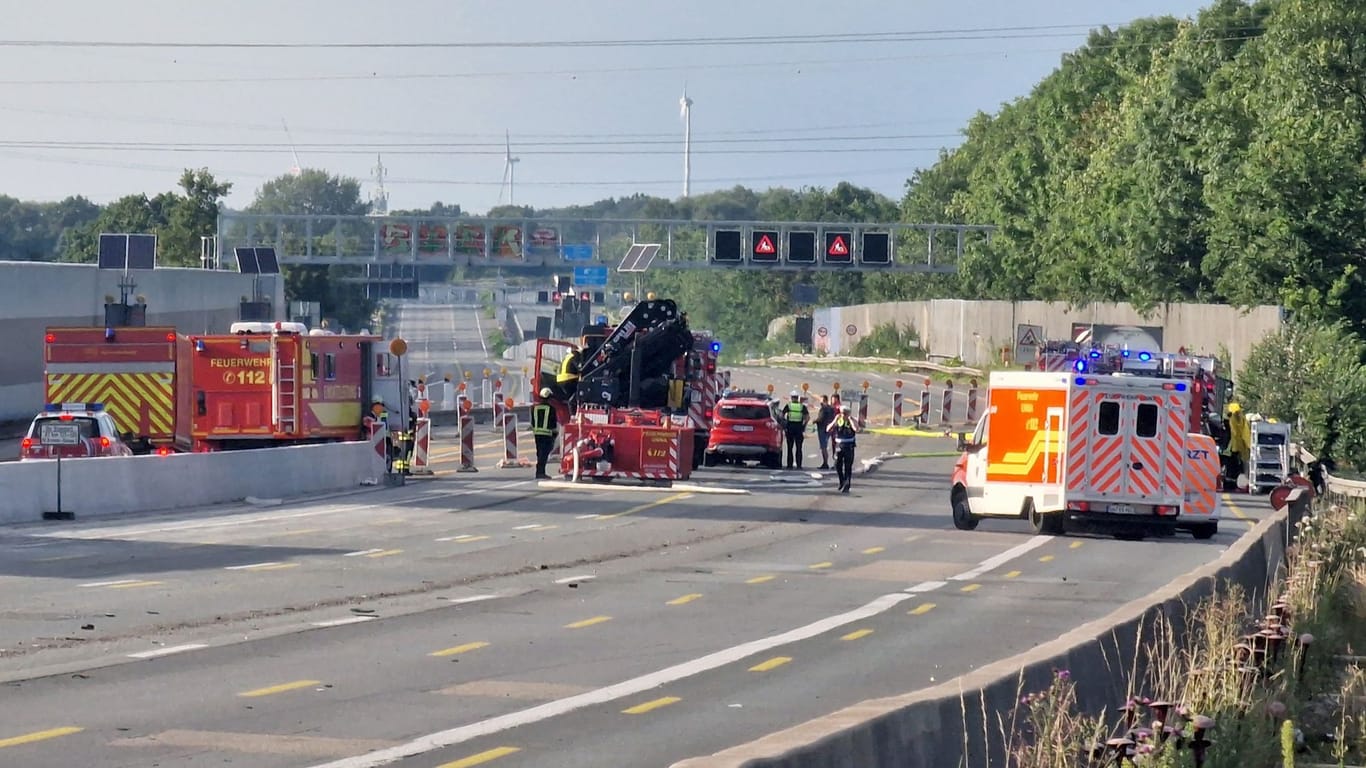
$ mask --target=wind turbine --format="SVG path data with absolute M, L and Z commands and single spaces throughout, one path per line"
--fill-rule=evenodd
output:
M 288 128 L 287 123 L 282 117 L 282 124 L 288 140 L 291 146 L 291 150 L 293 159 L 293 164 L 290 170 L 290 175 L 296 177 L 300 176 L 302 171 L 300 161 L 291 135 Z
M 502 184 L 508 189 L 508 201 L 509 205 L 515 204 L 515 165 L 520 159 L 512 156 L 510 148 L 510 133 L 505 131 L 505 161 L 504 174 Z M 502 204 L 502 186 L 500 186 L 499 204 Z
M 691 108 L 693 101 L 687 96 L 685 84 L 680 103 L 681 117 L 684 122 L 684 165 L 683 188 L 683 197 L 688 198 L 690 191 L 690 144 L 691 122 Z

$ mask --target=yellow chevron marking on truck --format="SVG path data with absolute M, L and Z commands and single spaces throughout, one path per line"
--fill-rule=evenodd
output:
M 115 373 L 105 374 L 81 373 L 47 374 L 47 402 L 83 402 L 102 403 L 121 431 L 140 432 L 144 407 L 147 415 L 147 431 L 155 435 L 170 435 L 174 429 L 173 408 L 174 404 L 173 381 L 174 375 L 169 372 L 149 373 Z

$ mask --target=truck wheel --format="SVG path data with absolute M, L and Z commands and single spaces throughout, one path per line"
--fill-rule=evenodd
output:
M 712 452 L 704 453 L 702 463 L 704 467 L 713 467 L 717 465 L 719 457 L 716 453 Z
M 1218 525 L 1216 521 L 1197 525 L 1192 527 L 1191 532 L 1194 538 L 1198 540 L 1207 540 L 1213 537 L 1217 534 Z
M 960 530 L 970 531 L 976 529 L 981 519 L 971 512 L 966 494 L 961 492 L 954 495 L 952 501 L 952 516 L 955 527 Z
M 776 452 L 770 452 L 765 454 L 762 460 L 762 466 L 768 469 L 782 469 L 782 457 L 780 453 Z
M 1064 531 L 1063 517 L 1061 513 L 1045 514 L 1038 511 L 1031 501 L 1028 505 L 1028 512 L 1027 516 L 1031 526 L 1037 535 L 1063 535 Z

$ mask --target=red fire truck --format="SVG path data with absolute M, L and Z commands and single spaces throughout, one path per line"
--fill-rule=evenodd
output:
M 401 383 L 392 357 L 377 336 L 308 331 L 301 323 L 234 323 L 229 334 L 183 335 L 168 327 L 49 328 L 45 338 L 47 402 L 96 401 L 104 403 L 135 452 L 175 450 L 200 452 L 363 439 L 363 418 L 371 402 L 381 402 L 397 416 Z

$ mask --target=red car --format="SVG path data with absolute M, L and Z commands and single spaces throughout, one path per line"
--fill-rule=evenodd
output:
M 132 451 L 123 440 L 111 415 L 104 411 L 102 404 L 94 403 L 46 404 L 43 412 L 36 416 L 21 444 L 20 460 L 57 458 L 59 451 L 62 458 L 73 458 L 134 455 Z M 64 433 L 75 441 L 56 444 L 45 444 L 45 433 L 54 439 L 60 439 L 57 434 Z M 56 425 L 59 429 L 44 429 L 45 425 Z
M 775 411 L 775 403 L 768 395 L 755 392 L 740 392 L 723 395 L 717 403 L 707 448 L 703 458 L 703 465 L 710 467 L 723 463 L 742 464 L 746 461 L 756 461 L 764 467 L 775 469 L 781 468 L 783 432 Z

